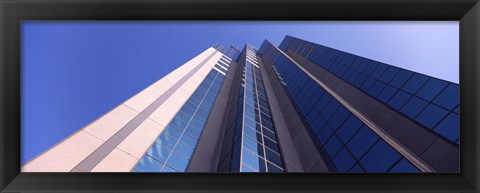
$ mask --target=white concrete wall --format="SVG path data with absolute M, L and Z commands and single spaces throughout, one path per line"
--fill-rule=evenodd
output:
M 213 57 L 191 77 L 156 110 L 129 135 L 111 152 L 91 171 L 98 172 L 127 172 L 131 170 L 139 159 L 146 151 L 181 107 L 192 94 L 223 54 L 217 51 L 213 48 L 210 48 L 205 51 L 137 94 L 91 123 L 26 163 L 21 169 L 22 172 L 69 172 L 142 111 L 195 67 L 213 53 L 215 53 Z

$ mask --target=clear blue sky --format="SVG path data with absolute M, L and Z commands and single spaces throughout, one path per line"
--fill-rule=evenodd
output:
M 24 163 L 110 110 L 215 43 L 227 45 L 235 45 L 241 49 L 247 41 L 259 48 L 264 39 L 268 39 L 278 46 L 285 36 L 289 35 L 362 56 L 450 81 L 458 83 L 459 51 L 459 31 L 458 22 L 249 22 L 120 22 L 59 22 L 23 21 L 22 26 L 22 91 L 21 163 Z

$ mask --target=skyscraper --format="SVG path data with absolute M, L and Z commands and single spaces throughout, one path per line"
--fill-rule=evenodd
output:
M 22 167 L 22 171 L 99 172 L 105 171 L 130 172 L 459 172 L 459 85 L 292 37 L 288 35 L 278 47 L 265 40 L 259 50 L 248 43 L 241 51 L 231 46 L 214 45 L 150 86 L 58 144 L 31 160 Z

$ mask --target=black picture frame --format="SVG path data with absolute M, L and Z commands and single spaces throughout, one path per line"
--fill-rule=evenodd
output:
M 316 192 L 480 192 L 479 173 L 479 145 L 480 55 L 480 4 L 478 0 L 318 0 L 311 1 L 303 0 L 256 0 L 155 0 L 126 1 L 88 0 L 0 0 L 1 39 L 0 92 L 0 192 L 156 192 Z M 287 173 L 283 174 L 259 173 L 238 174 L 212 173 L 182 173 L 176 174 L 154 173 L 20 173 L 20 24 L 21 20 L 453 20 L 460 21 L 460 67 L 461 167 L 461 173 L 395 173 Z

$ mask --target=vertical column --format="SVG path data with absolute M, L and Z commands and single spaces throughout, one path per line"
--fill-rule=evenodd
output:
M 48 171 L 59 172 L 78 171 L 82 172 L 91 171 L 127 171 L 135 164 L 139 157 L 153 141 L 158 134 L 165 129 L 163 125 L 173 117 L 172 112 L 176 112 L 189 96 L 207 73 L 205 68 L 211 68 L 222 54 L 210 48 L 178 68 L 161 79 L 99 118 L 25 164 L 22 168 L 22 172 L 41 172 Z
M 185 103 L 179 106 L 180 111 L 174 115 L 172 121 L 168 122 L 165 131 L 161 133 L 149 147 L 132 170 L 134 172 L 185 172 L 192 158 L 193 153 L 199 148 L 204 148 L 205 143 L 199 144 L 203 146 L 199 147 L 198 141 L 203 135 L 204 127 L 210 116 L 212 107 L 216 99 L 229 67 L 231 60 L 222 54 L 218 54 L 219 58 L 214 61 L 213 65 L 209 65 L 209 68 L 205 68 L 205 72 L 209 72 Z

